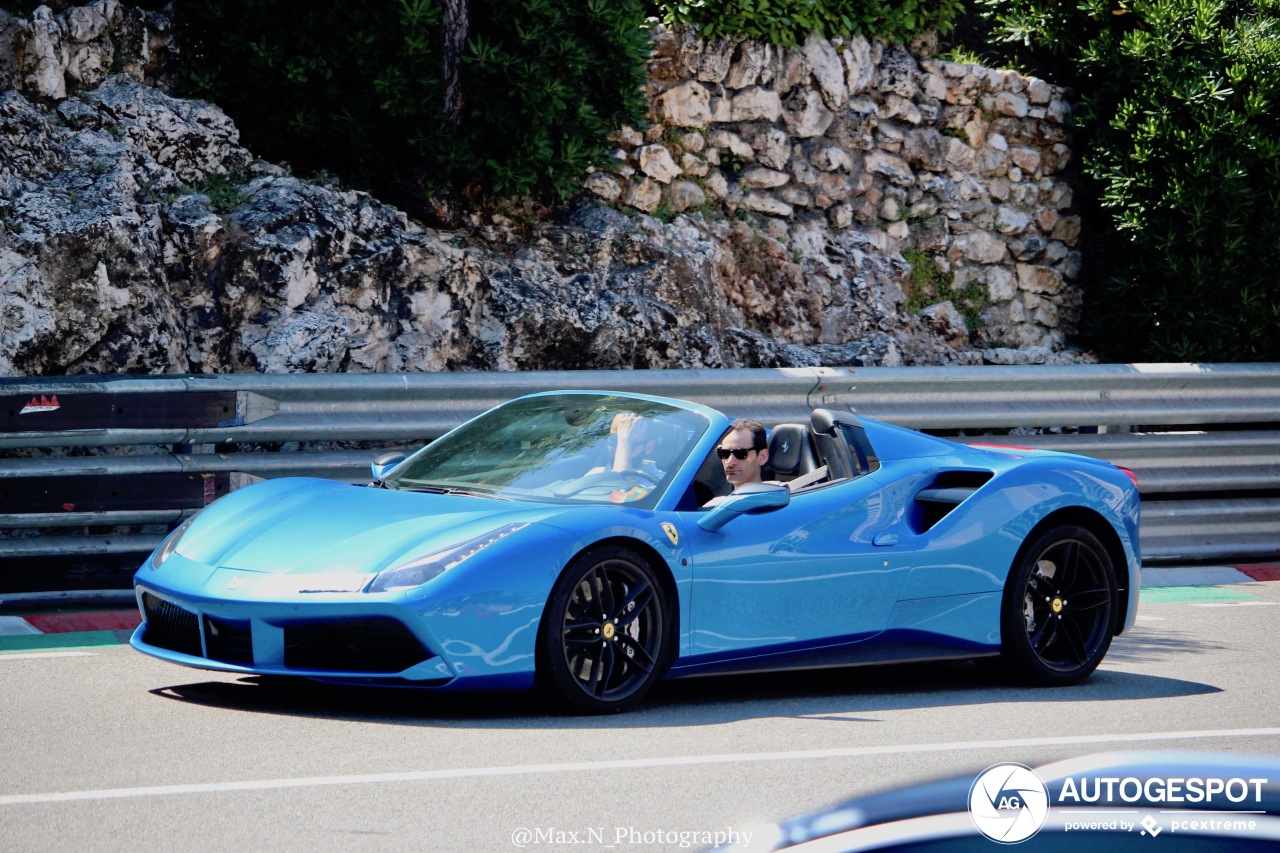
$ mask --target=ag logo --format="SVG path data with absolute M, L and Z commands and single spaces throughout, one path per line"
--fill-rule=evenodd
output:
M 1009 763 L 992 766 L 979 775 L 970 789 L 969 808 L 971 818 L 976 828 L 989 839 L 1003 843 L 1017 843 L 1031 838 L 1042 828 L 1048 815 L 1049 803 L 1047 788 L 1035 772 L 1023 765 Z
M 674 524 L 667 522 L 663 522 L 661 525 L 663 529 L 673 546 L 677 546 L 679 538 L 677 529 Z

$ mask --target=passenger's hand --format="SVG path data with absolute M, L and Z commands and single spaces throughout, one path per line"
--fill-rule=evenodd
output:
M 624 412 L 614 416 L 611 426 L 611 434 L 616 434 L 620 440 L 628 438 L 636 425 L 642 419 L 639 414 L 632 412 Z

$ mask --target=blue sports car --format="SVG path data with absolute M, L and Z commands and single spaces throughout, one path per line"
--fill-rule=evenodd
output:
M 306 478 L 273 479 L 235 491 L 186 521 L 147 559 L 134 578 L 143 621 L 131 640 L 134 648 L 167 661 L 221 671 L 442 689 L 541 687 L 571 710 L 613 712 L 638 702 L 659 678 L 947 658 L 990 658 L 1026 682 L 1050 685 L 1077 683 L 1097 668 L 1113 637 L 1134 623 L 1140 585 L 1138 491 L 1131 473 L 1093 458 L 1021 448 L 968 446 L 837 411 L 814 409 L 807 423 L 776 424 L 763 447 L 727 450 L 731 419 L 702 405 L 632 393 L 558 392 L 526 396 L 495 407 L 409 456 L 379 458 L 368 486 Z M 738 483 L 736 460 L 767 450 L 766 482 Z

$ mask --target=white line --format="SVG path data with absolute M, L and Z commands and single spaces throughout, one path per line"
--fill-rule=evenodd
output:
M 40 652 L 20 653 L 0 652 L 0 661 L 19 659 L 62 657 L 95 656 L 97 653 L 79 651 L 55 651 L 51 652 Z
M 775 761 L 793 761 L 898 754 L 1020 748 L 1082 744 L 1104 744 L 1242 737 L 1268 737 L 1280 735 L 1280 728 L 1212 730 L 1069 736 L 1062 737 L 877 746 L 781 752 L 676 756 L 660 758 L 428 770 L 387 773 L 203 783 L 0 796 L 0 806 L 88 800 L 134 798 L 183 794 L 232 792 L 345 785 L 398 783 L 468 778 L 515 776 L 548 773 L 586 772 Z
M 1232 602 L 1193 603 L 1192 606 L 1201 607 L 1217 608 L 1251 606 L 1275 606 L 1275 602 L 1263 601 L 1235 601 Z

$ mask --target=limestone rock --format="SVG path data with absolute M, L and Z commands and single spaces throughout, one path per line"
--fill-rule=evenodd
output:
M 813 31 L 806 40 L 803 48 L 804 56 L 812 72 L 826 106 L 833 110 L 838 110 L 845 103 L 847 95 L 845 80 L 845 71 L 840 57 L 830 42 Z
M 789 132 L 796 138 L 804 139 L 823 136 L 835 119 L 835 114 L 828 109 L 821 94 L 812 89 L 802 89 L 788 99 L 783 116 Z
M 711 122 L 710 93 L 708 89 L 696 80 L 690 80 L 668 90 L 658 97 L 655 102 L 660 120 L 666 123 L 681 127 L 704 128 Z
M 775 121 L 782 116 L 782 103 L 776 91 L 759 87 L 749 87 L 734 95 L 732 100 L 730 120 L 735 122 L 750 121 Z
M 652 144 L 641 147 L 636 151 L 641 171 L 660 183 L 666 184 L 681 173 L 681 169 L 675 162 L 667 148 L 660 144 Z
M 745 169 L 739 174 L 739 181 L 744 187 L 756 189 L 778 187 L 788 183 L 790 178 L 787 173 L 766 168 L 762 166 L 753 166 Z
M 692 208 L 700 207 L 706 203 L 706 194 L 699 185 L 690 181 L 675 181 L 668 190 L 669 203 L 673 211 L 679 213 Z
M 921 310 L 921 314 L 939 333 L 945 340 L 953 345 L 964 345 L 968 343 L 970 335 L 964 318 L 953 302 L 949 300 L 929 306 Z

